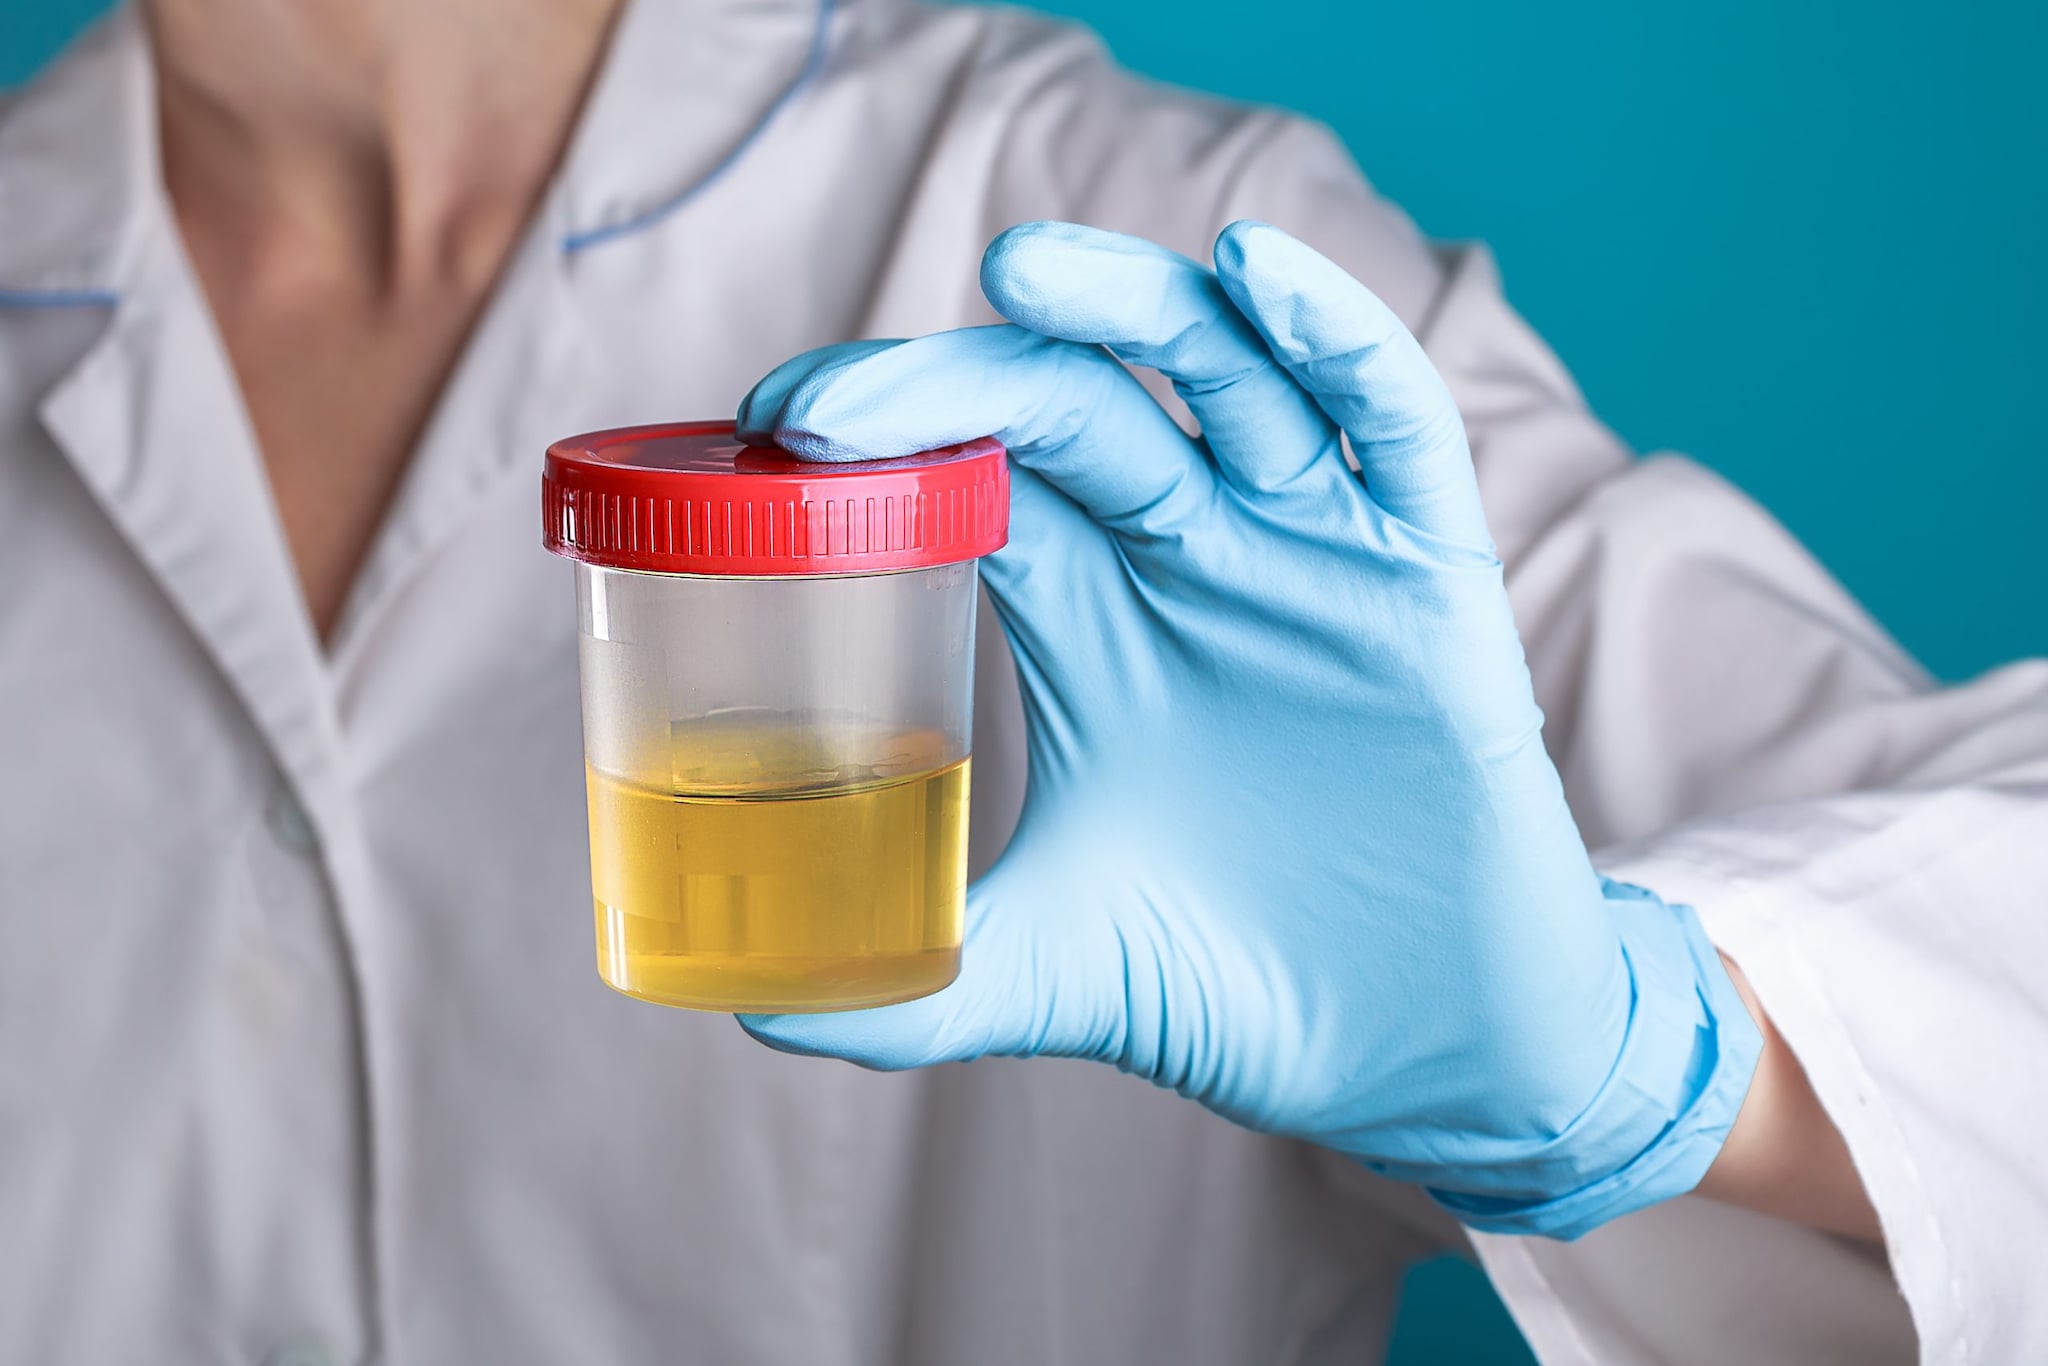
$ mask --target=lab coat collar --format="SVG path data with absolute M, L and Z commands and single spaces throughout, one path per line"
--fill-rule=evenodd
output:
M 325 840 L 334 833 L 342 804 L 338 733 L 330 683 L 225 353 L 169 232 L 144 233 L 132 270 L 136 287 L 119 301 L 98 337 L 44 396 L 38 410 L 41 423 L 234 690 Z M 17 340 L 0 330 L 0 346 Z
M 648 226 L 719 175 L 786 104 L 823 74 L 836 36 L 855 0 L 629 0 L 557 181 L 562 246 L 571 251 Z
M 144 207 L 158 182 L 153 80 L 138 16 L 124 6 L 91 27 L 17 96 L 0 121 L 0 305 L 28 306 L 107 302 L 122 288 L 138 249 Z
M 44 374 L 49 358 L 37 354 L 35 315 L 69 310 L 93 319 L 36 407 L 41 423 L 237 693 L 325 839 L 333 833 L 340 800 L 337 730 L 326 671 L 302 601 L 228 361 L 184 258 L 161 186 L 153 73 L 140 19 L 125 6 L 91 29 L 24 90 L 0 122 L 0 367 L 20 359 L 23 374 Z

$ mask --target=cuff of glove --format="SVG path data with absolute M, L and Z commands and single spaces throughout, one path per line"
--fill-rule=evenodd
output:
M 1633 990 L 1628 1027 L 1618 1062 L 1593 1100 L 1567 1128 L 1509 1171 L 1492 1174 L 1513 1189 L 1569 1192 L 1532 1200 L 1438 1190 L 1429 1194 L 1466 1224 L 1485 1232 L 1576 1238 L 1610 1220 L 1688 1192 L 1696 1186 L 1718 1154 L 1740 1110 L 1761 1049 L 1761 1036 L 1693 910 L 1629 884 L 1603 880 L 1603 890 L 1614 911 Z

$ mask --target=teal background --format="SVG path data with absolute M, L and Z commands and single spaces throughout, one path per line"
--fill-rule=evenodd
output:
M 2025 0 L 1956 0 L 1942 8 L 1890 0 L 1728 0 L 1712 8 L 1611 0 L 1366 0 L 1246 4 L 1239 0 L 1047 0 L 1042 7 L 1087 19 L 1133 68 L 1164 79 L 1303 110 L 1338 129 L 1376 183 L 1437 236 L 1488 239 L 1501 258 L 1511 298 L 1561 352 L 1600 412 L 1640 449 L 1679 448 L 1709 463 L 1766 503 L 1932 669 L 1954 678 L 2048 647 L 2039 529 L 2048 495 L 2048 453 L 2036 421 L 2048 348 L 2048 266 L 2040 231 L 2048 200 L 2048 7 Z M 1446 1260 L 1412 1275 L 1394 1356 L 1408 1366 L 1528 1360 L 1476 1271 Z M 34 0 L 0 9 L 0 85 L 25 78 L 99 3 Z

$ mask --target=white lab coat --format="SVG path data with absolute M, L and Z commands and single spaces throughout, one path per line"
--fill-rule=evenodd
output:
M 539 549 L 539 453 L 551 437 L 596 426 L 722 413 L 773 362 L 816 343 L 986 321 L 974 270 L 983 242 L 1009 222 L 1053 215 L 1138 232 L 1197 254 L 1228 219 L 1272 219 L 1343 260 L 1419 330 L 1463 406 L 1560 766 L 1604 869 L 1691 901 L 1752 979 L 1844 1133 L 1883 1220 L 1891 1257 L 1691 1198 L 1628 1218 L 1574 1245 L 1477 1237 L 1476 1250 L 1546 1362 L 2011 1362 L 2048 1360 L 2047 1050 L 2048 670 L 2028 664 L 1939 690 L 1766 515 L 1704 469 L 1672 457 L 1633 461 L 1502 299 L 1484 253 L 1431 249 L 1315 126 L 1130 80 L 1083 33 L 1023 14 L 870 0 L 641 0 L 625 19 L 570 154 L 451 381 L 326 650 L 310 631 L 233 378 L 160 194 L 148 59 L 132 16 L 106 23 L 0 114 L 0 1361 L 48 1366 L 218 1362 L 883 1364 L 1369 1362 L 1380 1354 L 1401 1267 L 1460 1236 L 1427 1201 L 1308 1147 L 1251 1135 L 1105 1067 L 1001 1061 L 892 1077 L 769 1053 L 723 1018 L 663 1010 L 610 995 L 592 972 L 569 570 Z M 1021 798 L 1021 718 L 999 633 L 985 621 L 977 736 L 976 861 L 998 848 Z

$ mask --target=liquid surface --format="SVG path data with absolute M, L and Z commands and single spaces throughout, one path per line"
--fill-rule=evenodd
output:
M 657 786 L 587 770 L 599 974 L 614 988 L 643 999 L 706 1010 L 784 1012 L 851 1008 L 911 999 L 948 985 L 958 973 L 965 885 L 970 760 L 906 773 L 922 750 L 937 751 L 931 737 L 901 738 L 883 765 L 789 766 L 776 760 L 806 747 L 789 740 L 725 736 L 713 748 L 678 749 L 671 782 Z

